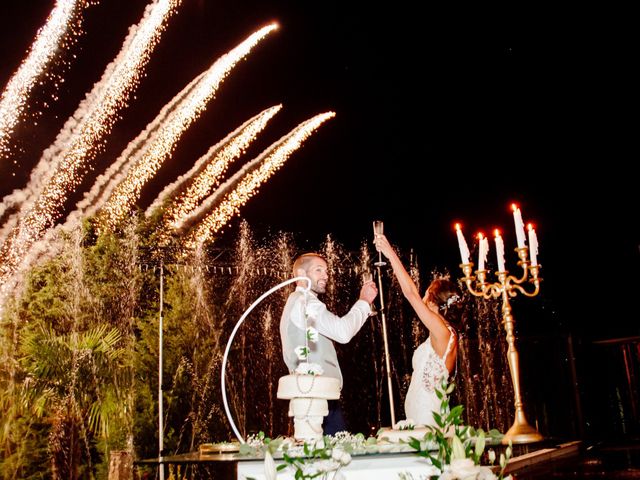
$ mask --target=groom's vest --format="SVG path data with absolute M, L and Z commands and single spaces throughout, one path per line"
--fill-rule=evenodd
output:
M 284 361 L 292 374 L 300 362 L 295 352 L 296 347 L 305 345 L 305 331 L 297 327 L 291 320 L 294 309 L 298 312 L 299 318 L 304 318 L 305 303 L 304 298 L 304 292 L 296 290 L 289 297 L 284 308 L 280 324 L 280 331 Z M 343 379 L 338 362 L 337 354 L 332 341 L 319 333 L 317 342 L 307 342 L 310 350 L 307 362 L 319 364 L 324 371 L 323 375 L 339 379 L 341 388 Z M 309 318 L 307 327 L 315 327 L 313 319 Z

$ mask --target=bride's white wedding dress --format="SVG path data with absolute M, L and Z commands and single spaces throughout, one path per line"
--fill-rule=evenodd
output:
M 434 411 L 439 412 L 441 400 L 436 395 L 435 388 L 441 386 L 443 379 L 448 379 L 449 373 L 445 365 L 445 361 L 452 347 L 455 333 L 453 329 L 449 328 L 452 332 L 443 357 L 438 357 L 431 344 L 430 337 L 415 350 L 412 359 L 413 371 L 408 391 L 405 400 L 405 410 L 406 418 L 412 420 L 416 424 L 436 426 L 433 416 Z

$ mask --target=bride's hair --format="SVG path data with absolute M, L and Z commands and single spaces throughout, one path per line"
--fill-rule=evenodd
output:
M 453 326 L 457 328 L 459 323 L 456 318 L 451 318 L 457 315 L 449 315 L 455 310 L 454 306 L 459 306 L 462 301 L 462 296 L 458 285 L 454 282 L 447 278 L 438 278 L 432 281 L 423 299 L 424 302 L 431 302 L 435 304 L 441 313 Z

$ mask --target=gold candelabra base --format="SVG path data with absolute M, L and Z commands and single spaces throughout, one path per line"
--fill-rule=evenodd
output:
M 521 444 L 532 443 L 542 441 L 544 437 L 533 426 L 529 425 L 523 413 L 520 414 L 516 413 L 516 418 L 513 424 L 505 434 L 502 440 L 502 444 Z

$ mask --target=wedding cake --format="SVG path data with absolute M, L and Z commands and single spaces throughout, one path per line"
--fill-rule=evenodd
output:
M 303 374 L 296 373 L 281 377 L 278 383 L 277 398 L 290 400 L 288 415 L 294 418 L 294 439 L 299 440 L 316 440 L 322 438 L 323 432 L 322 425 L 323 419 L 328 413 L 328 399 L 340 399 L 340 383 L 338 379 L 321 375 Z
M 340 383 L 338 379 L 321 375 L 301 374 L 290 374 L 280 378 L 278 384 L 277 397 L 281 399 L 291 399 L 300 397 L 305 398 L 336 399 L 340 398 Z

